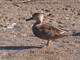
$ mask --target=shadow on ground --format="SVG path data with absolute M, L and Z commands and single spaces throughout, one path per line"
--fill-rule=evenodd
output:
M 0 50 L 21 50 L 26 49 L 30 49 L 41 48 L 39 46 L 0 46 Z
M 78 33 L 75 33 L 71 36 L 80 36 L 80 32 L 76 32 Z
M 30 49 L 41 48 L 40 46 L 0 46 L 0 50 L 19 50 Z M 73 36 L 80 36 L 80 32 L 78 32 L 73 34 L 71 35 Z

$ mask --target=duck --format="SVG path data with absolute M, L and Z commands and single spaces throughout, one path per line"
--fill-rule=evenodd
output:
M 26 20 L 26 21 L 35 20 L 35 22 L 32 27 L 33 34 L 37 37 L 43 40 L 46 40 L 48 42 L 43 46 L 42 47 L 42 48 L 46 47 L 50 47 L 52 41 L 58 38 L 60 38 L 68 35 L 64 34 L 68 32 L 68 30 L 63 29 L 59 29 L 55 27 L 50 24 L 45 23 L 47 24 L 43 24 L 44 16 L 44 14 L 42 13 L 35 13 L 32 15 L 33 16 L 27 19 Z

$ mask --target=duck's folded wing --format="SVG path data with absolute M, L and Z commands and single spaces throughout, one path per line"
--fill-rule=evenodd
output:
M 41 27 L 40 25 L 39 31 L 43 34 L 48 36 L 53 37 L 59 34 L 59 30 L 58 29 L 53 27 L 49 25 L 42 25 Z

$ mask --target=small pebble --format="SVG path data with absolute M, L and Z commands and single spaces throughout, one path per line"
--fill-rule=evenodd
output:
M 72 25 L 73 26 L 75 26 L 74 22 Z
M 32 0 L 28 0 L 26 1 L 30 1 Z
M 7 25 L 8 26 L 6 27 L 11 29 L 15 27 L 16 25 L 16 23 L 11 23 Z
M 62 10 L 64 10 L 68 11 L 68 8 L 62 8 Z
M 49 10 L 45 10 L 46 13 L 51 11 Z
M 77 15 L 80 15 L 80 12 L 78 12 Z
M 63 23 L 59 21 L 58 23 L 61 24 Z

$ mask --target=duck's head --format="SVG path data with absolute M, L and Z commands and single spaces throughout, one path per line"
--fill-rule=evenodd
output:
M 27 19 L 26 21 L 34 20 L 38 23 L 42 23 L 43 21 L 44 15 L 41 13 L 34 13 L 31 18 Z

